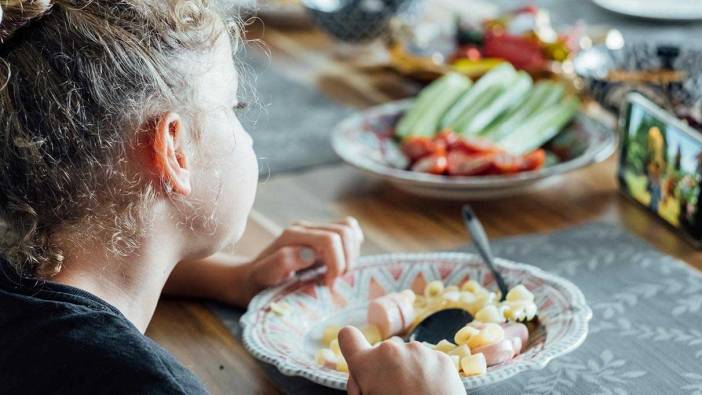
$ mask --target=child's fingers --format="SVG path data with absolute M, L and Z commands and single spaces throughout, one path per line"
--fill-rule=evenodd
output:
M 363 231 L 358 221 L 353 217 L 349 216 L 339 222 L 350 227 L 354 232 L 356 237 L 355 238 L 356 243 L 355 250 L 357 254 L 357 258 L 360 257 L 361 252 L 361 248 L 365 238 Z M 350 263 L 350 267 L 347 267 L 347 271 L 351 269 L 356 262 L 356 258 Z
M 369 350 L 371 346 L 361 331 L 356 328 L 351 326 L 346 326 L 338 333 L 338 340 L 340 349 L 349 366 L 350 371 L 352 365 L 357 356 L 365 351 Z
M 268 256 L 257 263 L 255 271 L 255 279 L 257 279 L 257 286 L 264 287 L 274 286 L 291 277 L 298 271 L 313 266 L 315 262 L 314 253 L 309 257 L 302 253 L 306 247 L 293 247 L 289 246 L 280 248 Z
M 347 391 L 348 395 L 362 395 L 360 388 L 354 379 L 352 375 L 349 375 L 348 381 L 347 384 Z
M 314 229 L 332 232 L 336 233 L 341 237 L 344 248 L 344 251 L 346 263 L 345 271 L 347 271 L 356 259 L 358 258 L 360 245 L 357 239 L 357 231 L 352 227 L 345 224 L 318 224 L 304 221 L 300 221 L 297 225 L 310 229 Z
M 263 270 L 270 270 L 270 271 L 275 279 L 275 283 L 277 283 L 288 278 L 298 271 L 305 269 L 314 265 L 315 261 L 313 253 L 311 257 L 303 253 L 308 248 L 302 247 L 283 247 L 274 253 L 265 266 Z
M 344 220 L 339 221 L 339 223 L 347 225 L 351 227 L 356 232 L 357 238 L 361 244 L 364 240 L 364 234 L 360 225 L 356 218 L 349 216 L 342 219 Z
M 333 232 L 316 229 L 305 228 L 300 226 L 292 226 L 284 231 L 283 235 L 277 241 L 278 245 L 297 246 L 306 246 L 313 249 L 322 260 L 327 269 L 325 279 L 328 285 L 332 284 L 334 279 L 344 272 L 346 265 L 346 261 L 342 239 L 339 235 Z

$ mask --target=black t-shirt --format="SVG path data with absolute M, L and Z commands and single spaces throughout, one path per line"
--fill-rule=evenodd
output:
M 203 385 L 167 352 L 137 330 L 117 309 L 94 295 L 73 287 L 51 283 L 42 283 L 20 278 L 0 259 L 0 394 L 206 394 Z

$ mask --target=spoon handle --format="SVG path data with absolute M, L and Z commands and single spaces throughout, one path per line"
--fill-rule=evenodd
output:
M 505 300 L 508 290 L 508 288 L 502 276 L 496 269 L 494 265 L 494 260 L 484 228 L 470 206 L 466 204 L 463 206 L 462 211 L 464 222 L 467 229 L 476 246 L 479 253 L 491 271 L 501 293 L 501 300 Z

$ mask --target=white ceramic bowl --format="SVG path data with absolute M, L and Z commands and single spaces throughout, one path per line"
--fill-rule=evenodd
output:
M 394 254 L 362 258 L 356 267 L 337 280 L 334 291 L 317 283 L 315 279 L 296 279 L 278 287 L 264 291 L 253 299 L 246 314 L 241 318 L 244 345 L 254 357 L 276 366 L 283 374 L 303 377 L 330 388 L 345 389 L 348 375 L 317 365 L 313 354 L 322 346 L 321 340 L 323 329 L 332 324 L 340 325 L 351 324 L 360 326 L 366 322 L 366 311 L 369 300 L 386 293 L 410 288 L 420 292 L 426 283 L 433 280 L 441 280 L 446 284 L 460 284 L 471 278 L 491 289 L 496 287 L 492 276 L 477 256 L 464 253 L 434 253 L 430 254 Z M 526 350 L 508 363 L 488 368 L 487 375 L 463 378 L 464 386 L 469 389 L 496 383 L 523 371 L 543 368 L 552 359 L 574 350 L 585 340 L 592 313 L 579 289 L 570 282 L 529 265 L 498 259 L 497 265 L 509 285 L 523 284 L 534 293 L 539 312 L 539 327 L 531 333 Z M 281 315 L 271 310 L 271 302 L 289 306 L 289 312 Z
M 569 151 L 568 157 L 557 164 L 537 170 L 508 175 L 474 176 L 468 177 L 435 175 L 410 171 L 392 166 L 387 156 L 391 144 L 395 144 L 391 139 L 395 124 L 401 115 L 411 105 L 411 99 L 391 102 L 354 114 L 340 123 L 332 133 L 331 143 L 336 153 L 346 162 L 368 174 L 386 180 L 401 189 L 418 195 L 450 199 L 474 199 L 514 195 L 544 182 L 553 181 L 560 175 L 606 160 L 614 151 L 616 146 L 616 137 L 613 131 L 600 122 L 582 112 L 577 115 L 572 125 L 558 135 L 553 141 Z

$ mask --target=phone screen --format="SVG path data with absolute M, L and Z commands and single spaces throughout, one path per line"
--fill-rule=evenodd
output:
M 629 96 L 621 124 L 621 151 L 619 173 L 619 180 L 622 191 L 697 243 L 702 242 L 702 137 L 698 131 L 692 129 L 670 115 L 642 96 L 634 94 Z

